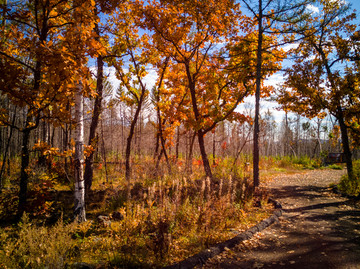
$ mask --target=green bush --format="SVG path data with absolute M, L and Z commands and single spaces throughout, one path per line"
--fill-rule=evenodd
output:
M 338 170 L 342 170 L 343 169 L 341 165 L 337 164 L 331 164 L 333 165 L 329 165 L 328 168 L 331 169 Z
M 278 163 L 279 164 L 277 164 L 279 168 L 287 168 L 291 167 L 299 169 L 315 169 L 320 167 L 322 162 L 318 159 L 313 159 L 307 156 L 302 156 L 298 157 L 294 156 L 280 156 L 282 157 L 277 156 L 276 159 Z
M 353 163 L 353 167 L 354 177 L 353 179 L 349 179 L 348 175 L 344 175 L 341 180 L 338 186 L 340 191 L 349 195 L 358 195 L 360 192 L 360 160 L 358 160 Z

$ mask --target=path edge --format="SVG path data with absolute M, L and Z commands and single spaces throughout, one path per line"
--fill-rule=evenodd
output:
M 333 193 L 337 194 L 341 196 L 350 200 L 359 201 L 360 199 L 360 193 L 358 196 L 354 195 L 350 195 L 346 193 L 344 193 L 339 190 L 339 186 L 338 185 L 340 184 L 333 184 L 335 185 L 331 187 Z
M 186 259 L 175 264 L 170 265 L 162 268 L 165 269 L 189 269 L 193 268 L 197 266 L 201 266 L 205 264 L 207 260 L 221 253 L 226 249 L 230 249 L 233 248 L 241 242 L 249 239 L 259 232 L 270 226 L 272 224 L 279 221 L 279 217 L 281 216 L 283 212 L 281 204 L 277 201 L 269 197 L 268 201 L 274 204 L 275 209 L 272 215 L 258 223 L 256 225 L 245 231 L 226 241 L 219 243 L 212 247 L 205 250 Z

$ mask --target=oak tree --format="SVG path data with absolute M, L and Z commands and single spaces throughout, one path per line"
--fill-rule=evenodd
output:
M 358 103 L 359 89 L 357 86 L 357 72 L 355 67 L 357 62 L 351 61 L 351 56 L 354 52 L 351 45 L 351 38 L 354 32 L 357 32 L 357 25 L 351 21 L 355 18 L 355 13 L 349 13 L 349 7 L 342 1 L 321 1 L 317 2 L 321 12 L 315 13 L 308 20 L 308 27 L 305 31 L 301 32 L 303 38 L 293 53 L 298 56 L 292 67 L 287 70 L 287 77 L 284 87 L 279 90 L 279 101 L 284 106 L 304 116 L 311 118 L 317 116 L 323 117 L 325 113 L 329 113 L 337 119 L 340 127 L 343 150 L 346 157 L 346 161 L 349 178 L 353 178 L 352 157 L 349 140 L 349 122 L 347 117 L 355 107 L 354 104 Z
M 232 116 L 242 116 L 234 112 L 238 104 L 249 94 L 249 90 L 245 88 L 235 73 L 229 74 L 225 68 L 228 62 L 222 55 L 221 51 L 229 40 L 228 38 L 236 34 L 239 11 L 238 6 L 232 1 L 214 1 L 153 1 L 146 5 L 139 5 L 139 9 L 146 15 L 143 21 L 144 27 L 152 32 L 152 41 L 157 51 L 165 57 L 170 57 L 173 70 L 179 70 L 177 80 L 182 80 L 190 103 L 187 114 L 188 122 L 197 135 L 200 151 L 206 176 L 213 179 L 212 173 L 206 151 L 204 138 L 207 133 L 215 128 L 218 123 Z

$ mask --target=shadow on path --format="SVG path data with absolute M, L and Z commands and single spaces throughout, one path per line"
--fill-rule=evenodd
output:
M 290 180 L 279 186 L 274 186 L 271 190 L 272 196 L 283 205 L 283 215 L 278 223 L 265 230 L 259 239 L 253 239 L 241 244 L 231 253 L 221 256 L 218 260 L 208 264 L 205 268 L 297 268 L 301 269 L 314 268 L 356 268 L 360 268 L 360 210 L 351 206 L 351 202 L 332 193 L 325 182 L 323 186 L 307 181 L 301 182 L 297 179 L 296 184 Z

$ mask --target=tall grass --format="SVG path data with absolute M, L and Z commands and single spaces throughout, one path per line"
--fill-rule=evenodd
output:
M 107 183 L 104 177 L 103 167 L 99 164 L 95 170 L 95 179 L 93 185 L 93 192 L 88 195 L 87 204 L 88 222 L 80 225 L 69 222 L 72 213 L 71 208 L 67 208 L 67 204 L 72 201 L 71 185 L 67 185 L 68 191 L 64 191 L 66 181 L 56 182 L 54 175 L 45 176 L 41 173 L 33 173 L 40 176 L 29 184 L 31 188 L 41 193 L 57 195 L 59 202 L 50 204 L 52 208 L 41 214 L 44 210 L 43 203 L 39 214 L 30 214 L 31 220 L 25 218 L 20 226 L 9 226 L 0 232 L 1 239 L 0 248 L 0 267 L 9 268 L 61 268 L 80 261 L 98 265 L 125 268 L 133 268 L 160 267 L 183 259 L 216 243 L 234 237 L 236 232 L 244 230 L 269 215 L 272 209 L 266 202 L 266 193 L 263 193 L 261 207 L 254 207 L 254 197 L 252 191 L 250 156 L 242 156 L 233 167 L 234 160 L 229 158 L 210 160 L 215 178 L 213 182 L 204 176 L 201 159 L 197 158 L 193 160 L 193 174 L 187 174 L 184 159 L 172 160 L 172 173 L 168 175 L 166 165 L 162 164 L 159 171 L 154 171 L 154 165 L 150 156 L 141 162 L 134 160 L 132 164 L 133 171 L 132 178 L 128 183 L 124 180 L 122 163 L 107 165 L 109 178 Z M 271 169 L 277 166 L 283 161 L 283 164 L 294 166 L 291 159 L 285 161 L 276 158 L 263 158 L 260 164 L 262 169 Z M 36 220 L 46 221 L 49 214 L 57 214 L 64 211 L 65 222 L 60 219 L 55 225 L 37 225 Z M 51 192 L 46 189 L 36 189 L 45 182 L 50 181 L 54 184 L 51 188 Z M 98 215 L 110 216 L 110 222 L 102 222 L 97 220 Z M 123 220 L 111 219 L 112 215 L 115 211 L 121 213 Z M 125 191 L 128 184 L 132 192 L 129 199 Z
M 65 268 L 66 264 L 70 262 L 72 257 L 77 255 L 75 242 L 72 240 L 71 235 L 74 230 L 75 225 L 66 225 L 61 221 L 52 227 L 48 227 L 30 222 L 28 217 L 24 215 L 20 224 L 14 230 L 1 230 L 0 235 L 0 268 Z

